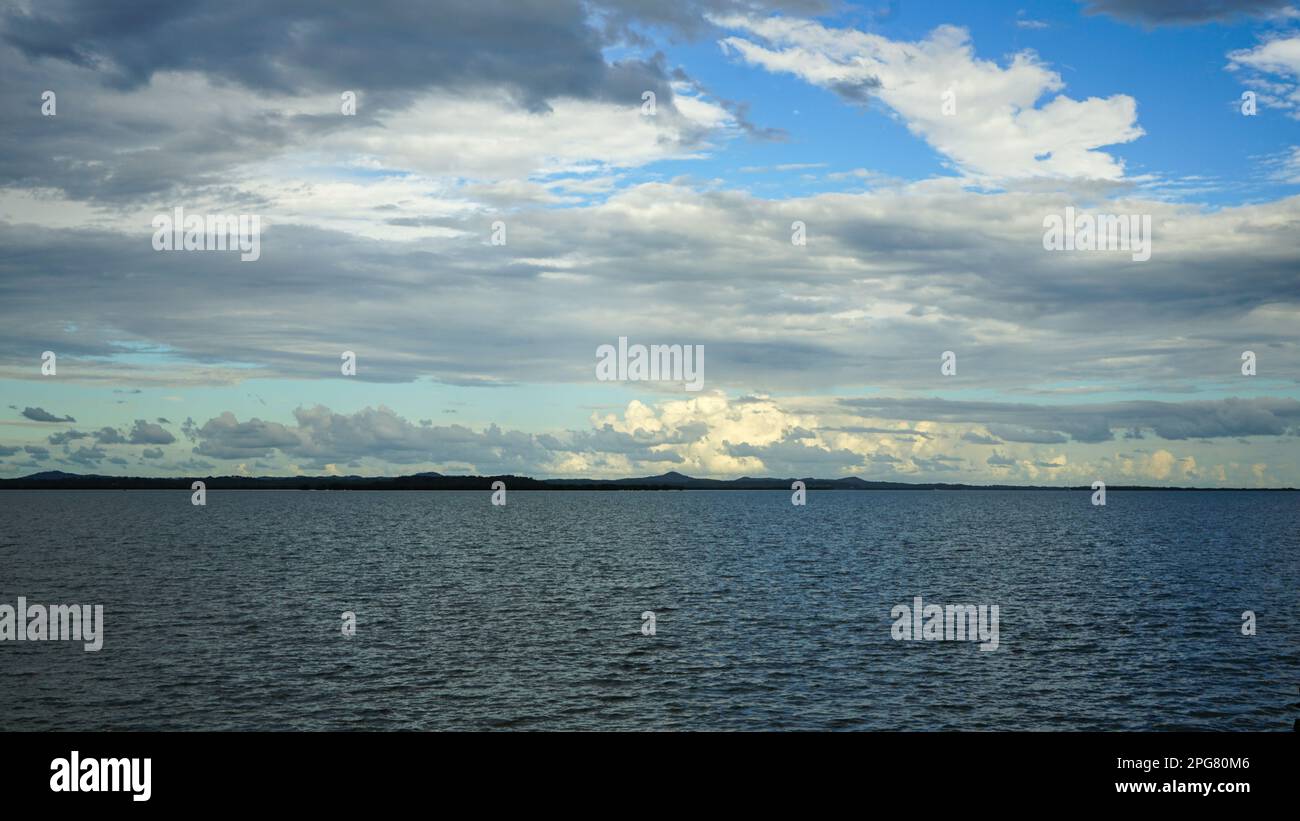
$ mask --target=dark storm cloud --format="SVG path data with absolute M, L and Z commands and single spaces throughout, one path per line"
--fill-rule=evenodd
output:
M 19 114 L 0 121 L 0 185 L 64 191 L 70 197 L 91 201 L 131 202 L 145 196 L 159 196 L 201 186 L 220 192 L 227 181 L 222 172 L 293 143 L 308 128 L 340 127 L 339 118 L 319 127 L 277 112 L 260 111 L 254 106 L 220 115 L 191 101 L 178 101 L 162 95 L 150 106 L 115 104 L 115 98 L 103 94 L 95 77 L 65 64 L 31 63 L 12 46 L 0 43 L 0 107 Z M 45 88 L 57 92 L 57 116 L 39 116 L 40 95 Z M 196 113 L 189 125 L 178 111 L 188 106 Z M 255 203 L 244 202 L 246 211 Z M 223 198 L 236 199 L 228 191 Z
M 316 138 L 368 124 L 413 105 L 421 94 L 435 92 L 471 98 L 502 93 L 530 112 L 548 112 L 552 100 L 572 98 L 640 106 L 643 91 L 654 91 L 661 115 L 676 112 L 671 84 L 681 73 L 666 66 L 662 54 L 605 62 L 612 32 L 591 24 L 587 6 L 575 0 L 498 1 L 453 0 L 427 5 L 395 0 L 351 4 L 200 1 L 134 4 L 128 10 L 88 0 L 54 0 L 29 7 L 11 5 L 0 12 L 0 109 L 23 114 L 0 120 L 0 184 L 60 190 L 79 200 L 116 203 L 206 189 L 248 213 L 259 205 L 229 188 L 227 171 Z M 329 113 L 313 113 L 318 103 L 289 112 L 269 102 L 275 98 L 302 99 L 304 94 L 333 99 Z M 336 116 L 339 96 L 345 89 L 358 94 L 356 117 Z M 41 92 L 47 88 L 57 93 L 58 116 L 40 117 Z M 206 85 L 182 90 L 201 76 L 224 95 L 205 106 Z M 746 120 L 744 104 L 731 104 L 741 127 L 759 136 L 770 136 Z M 146 90 L 158 98 L 150 105 L 124 94 Z
M 1107 14 L 1126 21 L 1151 25 L 1170 24 L 1194 24 L 1225 20 L 1239 16 L 1263 15 L 1288 8 L 1292 0 L 1086 0 L 1087 4 L 1085 11 L 1091 14 Z
M 937 399 L 843 399 L 840 404 L 867 417 L 985 424 L 993 434 L 1013 442 L 1062 443 L 1071 440 L 1087 443 L 1112 441 L 1116 430 L 1148 430 L 1161 438 L 1172 440 L 1256 436 L 1283 436 L 1300 426 L 1300 400 L 1262 397 L 1176 403 L 1149 401 L 1136 401 L 1065 405 L 1040 405 L 979 401 L 956 401 Z
M 76 420 L 70 416 L 59 417 L 51 413 L 40 407 L 29 407 L 23 408 L 22 415 L 28 419 L 39 422 L 63 423 L 64 422 L 75 422 Z
M 667 89 L 663 66 L 642 62 L 607 65 L 601 50 L 610 43 L 589 23 L 585 5 L 574 0 L 507 2 L 500 0 L 440 0 L 436 5 L 399 0 L 374 0 L 361 4 L 210 0 L 132 4 L 129 9 L 88 0 L 57 0 L 36 5 L 30 13 L 13 7 L 2 18 L 3 38 L 29 59 L 50 59 L 95 69 L 107 84 L 126 89 L 145 85 L 160 71 L 194 71 L 256 90 L 293 94 L 305 91 L 355 90 L 376 95 L 388 106 L 416 91 L 437 87 L 466 91 L 486 87 L 510 88 L 527 106 L 541 108 L 553 97 L 638 99 L 642 89 Z

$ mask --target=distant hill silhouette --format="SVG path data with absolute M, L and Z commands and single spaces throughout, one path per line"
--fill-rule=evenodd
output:
M 393 477 L 333 476 L 253 477 L 236 476 L 126 477 L 76 474 L 59 471 L 46 471 L 19 478 L 0 480 L 0 489 L 188 489 L 194 480 L 203 480 L 208 489 L 291 490 L 489 490 L 493 482 L 502 480 L 510 490 L 789 490 L 796 478 L 749 477 L 727 480 L 695 478 L 674 471 L 651 477 L 612 479 L 540 479 L 511 475 L 481 476 L 450 476 L 432 472 Z M 870 481 L 855 477 L 824 479 L 801 477 L 808 490 L 1091 490 L 1091 486 L 987 485 Z M 1108 485 L 1107 490 L 1151 490 L 1174 491 L 1197 490 L 1266 490 L 1254 488 L 1201 488 L 1130 485 Z M 1266 489 L 1294 491 L 1294 488 Z

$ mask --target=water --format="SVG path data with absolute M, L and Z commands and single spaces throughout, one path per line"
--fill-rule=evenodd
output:
M 0 602 L 104 604 L 104 649 L 90 654 L 73 642 L 0 643 L 0 730 L 524 729 L 1291 730 L 1300 675 L 1300 495 L 1277 492 L 1109 492 L 1106 507 L 1092 507 L 1089 492 L 813 492 L 802 509 L 780 492 L 510 492 L 507 507 L 491 507 L 488 492 L 208 492 L 207 507 L 193 507 L 188 490 L 164 491 L 12 491 L 0 493 Z M 1000 648 L 982 653 L 973 642 L 894 641 L 889 610 L 917 595 L 934 604 L 999 604 Z M 357 613 L 358 635 L 342 637 L 340 613 Z M 1256 611 L 1258 635 L 1241 635 L 1243 610 Z M 657 635 L 641 635 L 641 613 L 655 611 Z

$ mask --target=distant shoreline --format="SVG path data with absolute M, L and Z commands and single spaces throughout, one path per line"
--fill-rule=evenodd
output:
M 384 491 L 401 490 L 428 491 L 490 491 L 493 482 L 504 482 L 508 490 L 568 491 L 674 491 L 697 490 L 754 490 L 791 491 L 792 482 L 801 481 L 808 490 L 997 491 L 1092 491 L 1091 486 L 987 485 L 869 481 L 852 476 L 838 479 L 747 477 L 729 480 L 701 479 L 676 473 L 650 477 L 605 480 L 587 479 L 540 479 L 511 475 L 479 476 L 450 476 L 432 473 L 393 477 L 329 476 L 261 477 L 222 476 L 156 477 L 124 477 L 72 474 L 55 471 L 11 479 L 0 479 L 0 490 L 190 490 L 193 481 L 202 481 L 208 490 Z M 1296 488 L 1235 488 L 1128 485 L 1107 485 L 1107 491 L 1135 491 L 1296 492 Z

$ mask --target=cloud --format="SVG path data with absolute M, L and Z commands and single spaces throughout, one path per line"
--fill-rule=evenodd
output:
M 924 431 L 904 427 L 900 428 L 878 427 L 855 425 L 835 427 L 836 432 L 859 434 L 869 434 L 873 433 L 888 434 L 894 437 L 905 439 L 915 438 L 928 439 L 933 435 Z
M 1091 14 L 1108 14 L 1124 21 L 1152 25 L 1177 24 L 1197 24 L 1215 21 L 1222 21 L 1241 16 L 1264 16 L 1281 12 L 1289 8 L 1291 0 L 1080 0 L 1086 3 L 1085 12 Z
M 51 422 L 55 423 L 68 422 L 76 422 L 71 416 L 59 417 L 39 407 L 25 407 L 21 414 L 28 419 L 39 422 Z
M 727 455 L 738 457 L 751 457 L 759 459 L 768 471 L 783 477 L 798 477 L 835 478 L 852 474 L 856 466 L 863 464 L 863 455 L 844 449 L 836 449 L 813 445 L 807 445 L 796 442 L 780 442 L 763 446 L 725 443 Z
M 988 428 L 991 434 L 1005 442 L 1018 442 L 1044 444 L 1063 443 L 1069 441 L 1069 436 L 1055 431 L 1037 430 L 1011 425 L 995 424 L 989 423 Z
M 176 441 L 175 436 L 157 424 L 138 418 L 134 423 L 129 439 L 131 444 L 166 445 Z
M 1276 108 L 1284 111 L 1292 118 L 1300 119 L 1300 35 L 1273 37 L 1252 48 L 1233 51 L 1228 54 L 1228 70 L 1246 74 L 1249 87 L 1256 91 L 1258 102 L 1264 107 Z
M 721 26 L 746 32 L 758 41 L 732 35 L 719 41 L 726 52 L 767 71 L 789 73 L 834 92 L 857 104 L 872 96 L 887 104 L 916 133 L 966 173 L 1004 180 L 1032 177 L 1081 178 L 1117 180 L 1124 176 L 1123 162 L 1098 148 L 1133 141 L 1144 133 L 1136 123 L 1136 100 L 1124 94 L 1076 100 L 1059 93 L 1065 82 L 1029 51 L 1017 53 L 1005 67 L 976 57 L 968 31 L 954 26 L 938 26 L 923 41 L 905 42 L 851 29 L 833 29 L 805 19 L 734 16 L 716 19 Z M 943 95 L 952 91 L 956 113 L 945 114 Z M 1046 95 L 1052 95 L 1042 106 L 1037 102 Z
M 941 455 L 933 457 L 926 457 L 914 456 L 912 462 L 918 469 L 927 473 L 958 472 L 962 471 L 962 460 L 954 457 Z
M 93 434 L 97 444 L 124 444 L 127 440 L 116 429 L 109 427 L 105 427 Z
M 58 191 L 81 203 L 114 206 L 153 198 L 161 210 L 183 196 L 217 199 L 214 210 L 261 211 L 271 197 L 291 199 L 300 208 L 337 211 L 337 221 L 355 223 L 362 196 L 402 188 L 445 192 L 470 178 L 522 185 L 536 174 L 640 165 L 652 159 L 690 156 L 713 130 L 774 136 L 747 120 L 745 101 L 708 100 L 699 85 L 647 44 L 632 55 L 610 15 L 634 11 L 655 19 L 654 9 L 563 0 L 545 3 L 509 4 L 456 0 L 418 11 L 401 0 L 380 0 L 361 15 L 322 5 L 282 2 L 250 7 L 213 0 L 196 0 L 119 19 L 105 16 L 95 2 L 22 3 L 0 13 L 0 108 L 20 111 L 31 87 L 50 88 L 79 104 L 59 109 L 59 130 L 39 119 L 8 118 L 0 135 L 0 183 L 35 191 Z M 321 180 L 320 167 L 390 169 L 391 180 L 355 175 Z M 347 89 L 358 95 L 356 116 L 340 115 L 340 94 Z M 737 6 L 722 1 L 683 9 L 703 23 L 703 11 Z M 62 210 L 83 223 L 103 217 L 85 207 Z M 656 116 L 641 116 L 642 93 L 656 94 Z M 396 217 L 439 216 L 428 202 Z M 817 3 L 769 3 L 807 10 Z M 436 176 L 437 180 L 405 178 L 416 172 Z M 623 59 L 605 58 L 616 48 Z
M 1081 483 L 1103 475 L 1152 482 L 1213 481 L 1220 485 L 1277 482 L 1271 472 L 1261 481 L 1249 465 L 1275 460 L 1280 438 L 1300 434 L 1300 400 L 1279 398 L 1230 399 L 1214 401 L 1041 404 L 949 400 L 936 398 L 730 397 L 714 390 L 687 398 L 665 398 L 651 405 L 632 399 L 620 413 L 592 413 L 587 429 L 537 432 L 413 421 L 382 405 L 344 413 L 319 405 L 296 408 L 289 423 L 257 418 L 242 420 L 226 411 L 195 427 L 194 460 L 165 462 L 163 448 L 146 448 L 141 454 L 153 472 L 248 471 L 250 464 L 263 473 L 348 472 L 391 475 L 429 470 L 457 473 L 611 477 L 640 476 L 675 470 L 696 476 L 858 476 L 876 480 Z M 1175 441 L 1200 440 L 1194 452 L 1116 453 L 1114 431 L 1147 430 L 1147 437 Z M 63 462 L 91 466 L 123 456 L 96 448 L 65 449 Z M 1213 443 L 1228 439 L 1238 453 L 1252 455 L 1224 470 Z
M 305 463 L 319 469 L 328 464 L 352 463 L 366 458 L 390 465 L 429 463 L 461 465 L 486 473 L 554 471 L 558 463 L 588 454 L 599 454 L 604 458 L 617 458 L 622 464 L 680 462 L 680 456 L 664 447 L 689 441 L 703 431 L 688 425 L 660 431 L 620 431 L 606 424 L 587 431 L 569 431 L 560 436 L 503 430 L 494 424 L 479 432 L 463 425 L 438 426 L 413 423 L 386 407 L 366 408 L 351 414 L 340 414 L 320 405 L 294 410 L 295 426 L 255 419 L 240 423 L 229 411 L 207 422 L 198 430 L 199 442 L 193 452 L 218 459 L 244 459 L 270 456 L 275 450 L 299 463 Z
M 1157 437 L 1172 440 L 1294 435 L 1300 425 L 1300 399 L 1261 397 L 1182 402 L 1135 401 L 1064 405 L 1040 405 L 979 401 L 958 401 L 942 399 L 841 399 L 841 404 L 867 417 L 983 423 L 991 433 L 1006 441 L 1047 444 L 1071 441 L 1096 443 L 1114 440 L 1114 430 L 1149 430 Z
M 87 466 L 94 466 L 107 457 L 107 453 L 101 449 L 97 447 L 88 448 L 83 446 L 75 451 L 68 454 L 65 461 Z
M 201 441 L 193 452 L 209 457 L 221 459 L 245 459 L 265 456 L 275 449 L 297 447 L 301 442 L 296 434 L 281 424 L 268 422 L 255 418 L 243 423 L 238 422 L 234 414 L 228 411 L 210 420 L 195 432 Z
M 145 10 L 134 24 L 87 1 L 8 4 L 0 15 L 0 107 L 21 114 L 0 122 L 0 247 L 5 247 L 5 305 L 0 331 L 0 379 L 33 380 L 32 351 L 59 350 L 59 387 L 102 397 L 142 408 L 47 437 L 59 456 L 137 444 L 152 471 L 203 470 L 227 461 L 270 472 L 304 468 L 390 472 L 417 465 L 549 475 L 638 475 L 673 468 L 702 475 L 860 471 L 875 478 L 1077 478 L 1138 438 L 1180 443 L 1168 480 L 1192 458 L 1200 475 L 1224 483 L 1295 472 L 1268 449 L 1293 449 L 1295 385 L 1300 383 L 1300 197 L 1245 204 L 1177 202 L 1127 175 L 1113 147 L 1142 134 L 1122 76 L 1051 64 L 1029 52 L 980 56 L 969 32 L 949 25 L 903 40 L 812 21 L 821 4 L 704 0 L 667 4 L 636 0 L 528 5 L 452 3 L 448 21 L 382 2 L 364 13 L 282 2 L 254 8 L 203 1 Z M 741 102 L 717 96 L 656 49 L 654 38 L 722 38 L 729 58 L 789 75 L 898 119 L 961 175 L 907 182 L 830 163 L 814 183 L 767 199 L 718 179 L 732 163 L 709 161 L 745 135 L 764 136 Z M 151 216 L 180 203 L 189 211 L 260 213 L 264 256 L 253 266 L 222 254 L 156 254 L 149 242 Z M 706 396 L 691 397 L 674 385 L 595 385 L 593 350 L 625 334 L 635 342 L 704 345 Z M 1117 254 L 1053 254 L 1042 250 L 1042 219 L 1067 207 L 1152 216 L 1154 256 L 1140 266 Z M 528 384 L 574 398 L 567 430 L 510 430 L 486 424 L 511 386 Z M 1298 81 L 1285 36 L 1228 55 L 1231 67 L 1278 101 L 1290 100 Z M 177 433 L 195 459 L 173 462 L 171 423 L 142 420 L 147 396 L 187 403 Z M 773 156 L 736 158 L 793 177 L 824 163 L 789 146 Z M 472 387 L 503 387 L 487 402 L 437 410 L 410 401 L 427 390 L 468 398 Z M 340 343 L 360 353 L 360 373 L 336 392 Z M 1280 179 L 1300 179 L 1294 149 L 1261 165 Z M 39 117 L 31 89 L 59 89 L 58 119 Z M 359 91 L 357 117 L 339 115 L 339 92 Z M 1241 351 L 1259 353 L 1259 377 L 1240 377 Z M 938 354 L 957 351 L 959 376 L 940 377 Z M 655 90 L 659 113 L 641 116 L 641 91 Z M 807 223 L 808 246 L 790 244 L 791 222 Z M 509 228 L 505 247 L 487 239 L 494 220 Z M 401 409 L 357 408 L 377 393 Z M 943 115 L 941 94 L 955 91 L 956 115 Z M 281 412 L 286 395 L 304 403 L 293 416 Z M 1147 405 L 1112 400 L 1144 395 L 1163 400 Z M 434 425 L 453 414 L 473 424 Z M 1094 3 L 1108 12 L 1138 4 Z M 694 167 L 702 178 L 667 176 Z
M 63 445 L 76 440 L 87 438 L 92 435 L 75 429 L 52 434 L 48 438 L 48 442 L 53 445 Z
M 231 384 L 250 377 L 310 379 L 337 376 L 337 339 L 365 340 L 358 380 L 399 382 L 427 379 L 458 385 L 590 382 L 594 348 L 628 334 L 627 316 L 655 317 L 632 331 L 645 341 L 706 344 L 708 384 L 744 390 L 797 390 L 859 384 L 866 373 L 883 386 L 919 390 L 931 384 L 940 350 L 957 350 L 963 380 L 975 361 L 984 388 L 1024 387 L 1026 373 L 1040 381 L 1187 388 L 1206 376 L 1205 362 L 1217 362 L 1226 377 L 1242 350 L 1256 350 L 1275 377 L 1300 376 L 1300 354 L 1292 330 L 1300 317 L 1299 198 L 1210 210 L 1142 199 L 1107 202 L 1099 211 L 1153 214 L 1154 251 L 1147 263 L 1042 251 L 1042 216 L 1061 212 L 1073 199 L 1056 193 L 976 193 L 942 180 L 853 194 L 822 194 L 770 202 L 741 192 L 698 190 L 684 184 L 638 184 L 591 206 L 530 212 L 509 217 L 509 246 L 491 248 L 483 221 L 455 221 L 464 236 L 417 243 L 388 243 L 298 226 L 280 226 L 263 238 L 263 258 L 254 266 L 217 254 L 190 255 L 184 288 L 177 288 L 174 262 L 151 250 L 147 236 L 0 224 L 0 244 L 12 251 L 5 288 L 30 308 L 0 326 L 0 375 L 21 376 L 29 363 L 18 353 L 30 346 L 58 347 L 50 328 L 74 320 L 86 328 L 60 363 L 94 358 L 68 378 L 120 384 Z M 131 364 L 118 333 L 169 350 L 166 369 Z M 371 297 L 360 302 L 336 299 L 356 286 L 356 262 L 362 259 Z M 809 225 L 809 246 L 791 246 L 788 231 L 796 218 Z M 256 288 L 260 310 L 248 311 L 245 294 Z M 733 275 L 737 258 L 747 261 L 743 284 Z M 1234 270 L 1232 291 L 1224 292 L 1222 270 Z M 102 277 L 89 274 L 82 256 L 94 258 Z M 57 305 L 42 297 L 52 285 L 62 294 Z M 212 339 L 221 339 L 221 362 L 213 362 Z
M 107 85 L 125 89 L 144 87 L 157 75 L 170 72 L 197 72 L 262 92 L 364 90 L 384 100 L 432 87 L 465 89 L 508 88 L 527 106 L 540 107 L 557 96 L 585 97 L 622 96 L 662 80 L 661 72 L 638 62 L 606 64 L 601 51 L 610 42 L 590 23 L 584 5 L 574 0 L 516 4 L 486 3 L 475 0 L 443 0 L 436 9 L 414 7 L 400 0 L 374 0 L 360 13 L 344 13 L 325 5 L 273 1 L 249 5 L 212 1 L 154 6 L 129 16 L 109 14 L 92 0 L 11 7 L 3 17 L 3 38 L 32 60 L 54 60 L 97 70 Z

